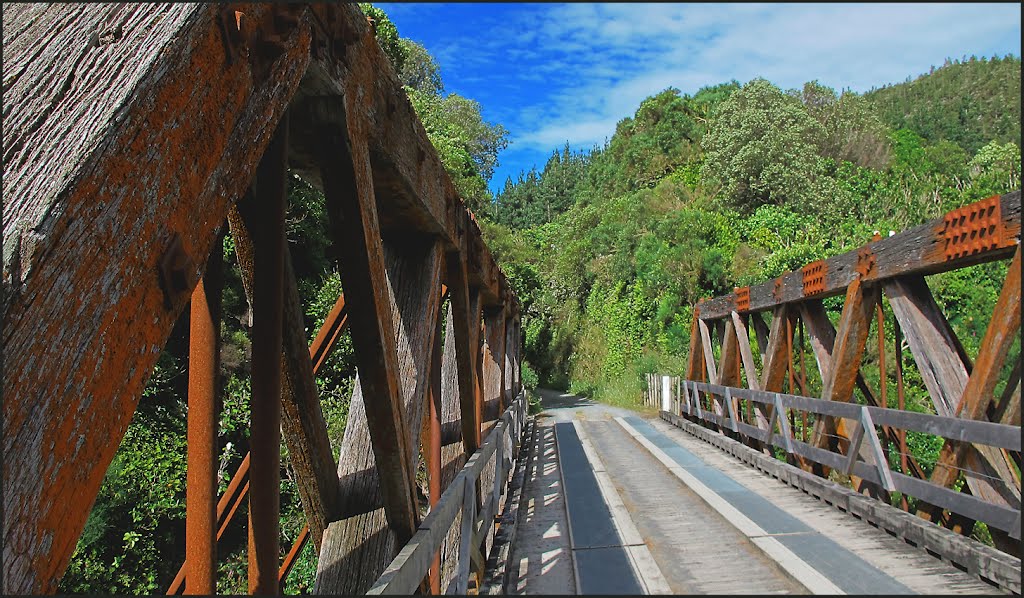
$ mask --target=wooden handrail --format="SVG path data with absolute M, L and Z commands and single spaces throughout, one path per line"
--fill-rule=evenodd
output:
M 854 475 L 892 491 L 897 491 L 971 518 L 1008 533 L 1011 538 L 1020 539 L 1020 506 L 1014 509 L 894 471 L 887 467 L 874 426 L 886 425 L 906 430 L 931 434 L 967 443 L 981 444 L 1011 451 L 1021 451 L 1020 426 L 823 400 L 815 398 L 684 380 L 677 403 L 673 397 L 673 417 L 685 415 L 766 443 L 819 464 Z M 785 415 L 778 412 L 786 408 L 856 421 L 856 431 L 851 440 L 851 448 L 846 455 L 819 448 L 790 437 L 785 426 Z M 718 397 L 743 399 L 776 407 L 768 429 L 762 429 L 744 422 L 724 406 L 722 415 L 717 415 L 714 410 L 701 408 L 699 395 L 702 391 L 714 401 Z M 852 446 L 866 441 L 875 454 L 877 463 L 871 464 L 857 459 L 858 451 Z M 780 425 L 776 432 L 775 422 Z
M 521 392 L 505 412 L 484 443 L 472 456 L 446 489 L 435 506 L 418 527 L 416 532 L 366 594 L 412 594 L 428 572 L 434 557 L 455 521 L 457 512 L 463 512 L 463 533 L 460 540 L 459 561 L 456 577 L 453 581 L 455 593 L 465 594 L 467 590 L 472 550 L 478 546 L 493 524 L 509 473 L 514 466 L 513 447 L 519 442 L 526 413 L 526 394 Z M 496 457 L 494 488 L 480 492 L 489 494 L 481 510 L 477 512 L 476 485 L 492 456 Z

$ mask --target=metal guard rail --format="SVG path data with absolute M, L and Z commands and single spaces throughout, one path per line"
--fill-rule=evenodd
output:
M 891 491 L 897 491 L 1005 531 L 1014 539 L 1021 540 L 1021 511 L 996 504 L 889 469 L 875 427 L 879 425 L 932 434 L 956 441 L 981 444 L 1016 452 L 1021 451 L 1021 429 L 1017 426 L 824 400 L 795 395 L 733 387 L 686 380 L 680 384 L 681 396 L 670 398 L 673 411 L 703 420 L 781 449 L 790 455 L 796 455 L 850 475 L 855 475 Z M 856 424 L 847 456 L 816 447 L 791 437 L 786 417 L 778 415 L 786 408 L 851 420 Z M 766 430 L 738 420 L 732 398 L 748 400 L 773 407 Z M 701 407 L 698 392 L 705 392 L 723 412 L 722 416 Z M 875 464 L 857 460 L 861 445 L 866 440 L 875 460 Z M 718 396 L 724 397 L 725 406 L 719 405 Z M 781 433 L 774 431 L 778 422 Z
M 483 445 L 475 452 L 441 495 L 437 503 L 424 519 L 413 536 L 366 594 L 413 594 L 428 572 L 434 557 L 455 521 L 456 514 L 461 511 L 462 521 L 457 572 L 448 593 L 467 594 L 470 570 L 471 548 L 479 545 L 493 524 L 508 477 L 519 454 L 519 446 L 526 414 L 526 392 L 521 392 L 504 413 Z M 481 511 L 477 510 L 476 486 L 485 467 L 494 455 L 496 462 L 494 484 Z

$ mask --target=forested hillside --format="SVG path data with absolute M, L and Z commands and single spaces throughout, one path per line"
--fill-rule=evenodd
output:
M 972 56 L 968 59 L 946 61 L 945 65 L 911 81 L 870 91 L 865 96 L 890 128 L 908 128 L 916 132 L 929 142 L 944 140 L 953 141 L 971 155 L 990 141 L 1012 142 L 1020 146 L 1021 134 L 1021 57 L 994 57 L 989 60 Z
M 951 63 L 917 79 L 866 94 L 840 93 L 811 81 L 798 90 L 782 90 L 764 79 L 708 85 L 691 96 L 670 88 L 643 101 L 633 116 L 623 119 L 606 145 L 581 154 L 556 149 L 545 166 L 508 181 L 495 202 L 493 220 L 484 228 L 503 267 L 516 280 L 526 307 L 526 354 L 542 383 L 614 400 L 639 396 L 641 371 L 679 369 L 688 343 L 692 307 L 699 298 L 729 293 L 733 287 L 758 283 L 818 259 L 844 252 L 868 242 L 874 231 L 904 230 L 959 206 L 1020 186 L 1019 115 L 1014 129 L 1006 124 L 1020 109 L 1019 89 L 1020 58 Z M 954 323 L 967 343 L 977 343 L 1002 278 L 997 265 L 937 277 L 932 287 L 941 302 L 959 305 Z M 893 114 L 907 112 L 909 125 L 929 106 L 936 107 L 925 131 L 893 126 Z M 964 122 L 956 111 L 944 112 L 938 107 L 968 104 L 977 108 L 975 116 Z M 981 84 L 985 73 L 992 73 L 998 82 Z M 978 88 L 1000 92 L 975 98 Z
M 1020 187 L 1019 91 L 1020 81 L 1020 58 L 952 63 L 918 79 L 867 94 L 838 93 L 813 81 L 796 90 L 783 90 L 763 79 L 710 85 L 691 95 L 669 88 L 643 101 L 632 117 L 624 118 L 607 144 L 577 155 L 564 148 L 554 151 L 542 171 L 533 170 L 505 183 L 484 230 L 499 261 L 514 281 L 524 306 L 525 354 L 540 383 L 632 407 L 640 402 L 644 372 L 683 374 L 694 304 L 701 298 L 729 293 L 734 287 L 760 283 L 816 260 L 849 251 L 870 241 L 874 232 L 902 231 L 965 204 Z M 929 285 L 971 358 L 975 358 L 1007 269 L 1006 263 L 991 263 L 929 277 Z M 912 358 L 906 360 L 907 408 L 934 412 Z M 908 442 L 914 456 L 929 473 L 941 447 L 932 439 L 911 433 Z M 861 371 L 873 387 L 880 385 L 877 346 L 870 342 Z M 842 296 L 824 301 L 834 322 L 838 320 Z M 891 401 L 897 395 L 891 367 L 886 381 Z M 812 395 L 821 389 L 813 371 L 808 387 Z M 977 525 L 974 535 L 986 542 L 985 526 Z M 971 106 L 968 117 L 955 107 Z M 989 72 L 997 81 L 982 81 Z
M 508 134 L 502 125 L 485 121 L 475 100 L 446 92 L 440 69 L 426 48 L 402 36 L 381 9 L 361 4 L 373 21 L 378 36 L 457 189 L 476 215 L 493 252 L 516 289 L 524 314 L 524 383 L 560 388 L 623 404 L 637 404 L 645 371 L 682 372 L 694 304 L 700 298 L 721 294 L 864 244 L 875 231 L 902 230 L 963 204 L 1020 187 L 1020 58 L 952 62 L 923 77 L 863 94 L 841 93 L 812 82 L 797 90 L 783 90 L 766 80 L 710 82 L 691 96 L 671 87 L 644 100 L 604 145 L 582 153 L 555 147 L 547 163 L 508 181 L 496 198 L 487 187 Z M 104 484 L 59 590 L 63 593 L 164 593 L 184 559 L 187 310 L 164 351 Z M 224 293 L 220 486 L 223 491 L 248 448 L 250 319 L 229 234 L 224 241 Z M 343 289 L 327 255 L 327 222 L 322 195 L 297 177 L 291 179 L 287 235 L 311 338 Z M 969 353 L 974 356 L 1006 268 L 989 264 L 931 278 L 938 302 L 957 306 L 952 322 Z M 346 336 L 316 378 L 335 452 L 341 443 L 354 377 L 351 343 Z M 218 593 L 246 593 L 245 502 L 218 547 Z M 282 447 L 281 506 L 282 552 L 287 551 L 305 523 L 285 451 Z M 285 588 L 287 594 L 311 590 L 317 557 L 309 543 Z M 912 409 L 929 409 L 922 393 L 909 393 Z M 939 447 L 914 445 L 915 454 L 925 455 Z

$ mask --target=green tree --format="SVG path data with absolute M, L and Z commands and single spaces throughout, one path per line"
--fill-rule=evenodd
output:
M 402 67 L 399 71 L 399 77 L 403 85 L 424 94 L 440 95 L 445 89 L 441 78 L 440 69 L 434 58 L 421 44 L 406 38 L 400 38 L 399 43 L 403 48 L 405 59 Z
M 786 94 L 764 79 L 754 79 L 719 105 L 714 122 L 703 141 L 705 153 L 705 173 L 722 183 L 725 202 L 746 214 L 764 204 L 803 203 L 809 200 L 819 173 L 817 140 L 823 136 L 822 126 L 806 112 L 799 100 Z

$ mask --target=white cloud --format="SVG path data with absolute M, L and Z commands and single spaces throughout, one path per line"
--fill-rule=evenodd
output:
M 492 35 L 485 49 L 495 57 L 517 48 L 525 52 L 515 58 L 540 64 L 524 64 L 524 84 L 545 83 L 551 91 L 539 99 L 546 104 L 537 110 L 523 111 L 509 126 L 515 145 L 549 149 L 568 140 L 574 146 L 586 146 L 608 138 L 621 118 L 630 116 L 643 99 L 672 85 L 686 93 L 735 78 L 743 83 L 759 75 L 786 89 L 814 79 L 833 87 L 863 91 L 927 71 L 928 67 L 965 54 L 989 55 L 994 39 L 1015 50 L 1020 46 L 1020 6 L 968 4 L 787 4 L 573 4 L 545 6 L 540 19 L 534 13 L 522 22 L 505 24 L 506 30 L 532 33 L 506 37 Z M 506 47 L 505 38 L 528 44 L 526 48 Z M 500 69 L 514 76 L 515 69 Z

